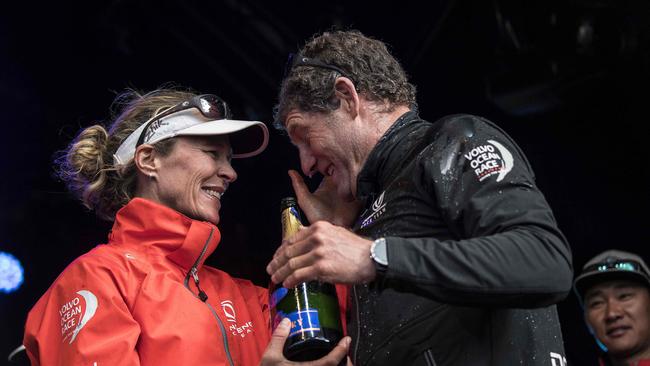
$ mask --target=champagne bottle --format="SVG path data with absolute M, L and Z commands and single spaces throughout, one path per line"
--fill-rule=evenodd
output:
M 342 337 L 342 329 L 340 319 L 340 314 L 335 287 L 331 284 L 318 281 L 301 283 L 292 288 L 285 288 L 278 284 L 271 283 L 270 290 L 270 301 L 272 328 L 274 330 L 283 318 L 288 317 L 291 322 L 291 329 L 283 349 L 284 356 L 290 361 L 307 361 L 319 359 L 329 353 L 337 344 Z M 292 235 L 302 227 L 302 215 L 294 197 L 287 197 L 281 200 L 281 214 L 283 233 L 283 239 Z

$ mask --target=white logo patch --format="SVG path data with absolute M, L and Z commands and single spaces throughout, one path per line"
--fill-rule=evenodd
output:
M 380 217 L 386 210 L 386 204 L 384 201 L 385 191 L 372 203 L 372 214 L 361 222 L 360 228 L 364 228 Z
M 551 362 L 551 366 L 566 366 L 567 364 L 566 358 L 560 354 L 552 352 L 550 352 Z
M 249 321 L 244 324 L 240 326 L 237 324 L 236 315 L 235 309 L 232 301 L 226 300 L 221 302 L 222 310 L 228 322 L 233 323 L 228 328 L 234 336 L 240 336 L 243 338 L 249 333 L 253 333 L 253 326 L 252 321 Z
M 81 290 L 76 293 L 80 296 L 76 296 L 71 300 L 62 305 L 59 311 L 61 328 L 62 340 L 64 341 L 68 338 L 70 338 L 69 343 L 70 344 L 74 341 L 76 337 L 81 330 L 95 314 L 98 306 L 98 302 L 96 296 L 91 292 L 87 290 Z
M 493 175 L 498 174 L 496 181 L 498 182 L 504 179 L 507 174 L 512 170 L 514 164 L 514 160 L 512 155 L 507 148 L 497 141 L 492 140 L 488 140 L 488 144 L 479 146 L 474 148 L 463 156 L 469 161 L 470 166 L 480 182 Z

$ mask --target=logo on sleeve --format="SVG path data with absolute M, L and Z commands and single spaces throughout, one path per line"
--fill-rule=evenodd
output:
M 249 333 L 253 333 L 253 325 L 251 320 L 242 325 L 237 324 L 236 314 L 233 302 L 229 300 L 226 300 L 221 302 L 222 309 L 227 321 L 232 324 L 228 326 L 228 328 L 234 336 L 240 336 L 243 338 Z
M 62 305 L 59 311 L 62 337 L 62 340 L 65 341 L 70 338 L 68 343 L 71 344 L 75 339 L 78 334 L 83 328 L 94 316 L 98 306 L 98 302 L 96 296 L 91 292 L 87 290 L 80 290 L 74 298 Z
M 372 203 L 372 211 L 371 215 L 364 219 L 360 225 L 360 228 L 363 228 L 369 225 L 377 219 L 382 215 L 383 215 L 386 210 L 386 204 L 384 201 L 385 191 Z
M 470 165 L 479 181 L 482 181 L 490 176 L 497 175 L 496 181 L 499 182 L 512 170 L 514 162 L 512 155 L 507 148 L 497 141 L 491 140 L 487 140 L 488 144 L 483 145 L 473 148 L 463 156 L 469 161 Z
M 560 354 L 552 352 L 550 352 L 550 354 L 552 366 L 566 366 L 567 364 L 566 358 Z

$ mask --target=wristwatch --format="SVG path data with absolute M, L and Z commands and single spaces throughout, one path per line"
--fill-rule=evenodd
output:
M 370 255 L 371 259 L 375 262 L 376 269 L 381 272 L 385 272 L 387 268 L 388 264 L 387 252 L 386 247 L 386 239 L 382 237 L 375 240 L 372 244 L 370 250 Z

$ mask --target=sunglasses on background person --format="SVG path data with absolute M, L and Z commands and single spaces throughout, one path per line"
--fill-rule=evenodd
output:
M 625 260 L 623 261 L 618 261 L 597 263 L 589 266 L 584 269 L 584 272 L 589 272 L 594 271 L 598 272 L 625 271 L 634 272 L 650 277 L 650 274 L 645 271 L 641 265 L 637 262 L 629 260 Z

